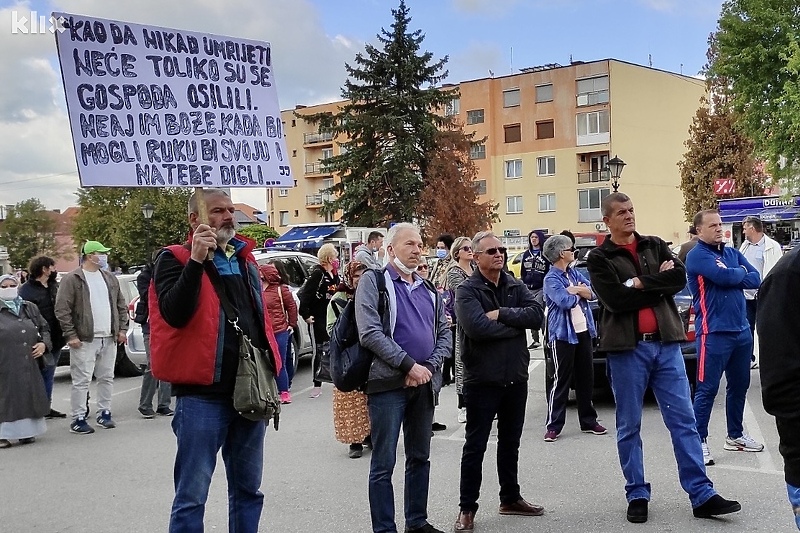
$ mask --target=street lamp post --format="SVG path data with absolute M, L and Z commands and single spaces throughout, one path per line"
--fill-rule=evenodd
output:
M 623 169 L 626 164 L 624 161 L 618 158 L 615 153 L 615 157 L 607 162 L 605 169 L 609 172 L 612 182 L 613 192 L 618 192 L 619 182 Z
M 141 209 L 143 216 L 145 220 L 146 228 L 145 227 L 146 235 L 146 253 L 145 262 L 146 264 L 150 262 L 150 235 L 151 225 L 150 221 L 154 213 L 155 209 L 152 204 L 147 203 L 147 204 L 142 205 Z

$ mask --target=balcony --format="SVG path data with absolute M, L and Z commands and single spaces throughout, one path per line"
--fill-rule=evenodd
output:
M 313 144 L 332 144 L 334 137 L 333 133 L 329 132 L 325 132 L 321 133 L 304 133 L 304 144 L 308 145 Z
M 586 171 L 578 172 L 578 184 L 591 183 L 602 182 L 606 181 L 610 181 L 610 173 L 606 170 L 598 170 L 594 171 Z
M 600 208 L 587 208 L 583 209 L 578 209 L 578 223 L 593 222 L 603 221 L 602 213 Z
M 320 174 L 330 174 L 331 172 L 328 166 L 322 161 L 318 161 L 314 163 L 305 163 L 305 175 Z
M 315 208 L 320 207 L 326 202 L 331 202 L 335 197 L 331 194 L 320 193 L 318 194 L 310 195 L 306 195 L 306 207 L 311 208 Z

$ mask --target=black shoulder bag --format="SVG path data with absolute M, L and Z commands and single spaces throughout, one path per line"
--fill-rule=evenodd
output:
M 227 320 L 233 327 L 237 334 L 239 342 L 239 361 L 233 396 L 234 409 L 244 418 L 254 421 L 268 421 L 272 418 L 274 427 L 277 431 L 279 425 L 280 405 L 279 396 L 275 379 L 275 369 L 272 359 L 266 351 L 254 346 L 249 338 L 238 325 L 238 312 L 227 296 L 218 273 L 207 260 L 204 266 L 222 306 Z

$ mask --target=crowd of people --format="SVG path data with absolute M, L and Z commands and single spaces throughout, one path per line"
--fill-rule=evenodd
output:
M 340 265 L 337 248 L 326 243 L 318 251 L 319 264 L 299 292 L 298 307 L 279 264 L 257 265 L 252 254 L 255 243 L 235 233 L 233 204 L 224 190 L 205 189 L 206 219 L 194 194 L 188 204 L 189 241 L 162 249 L 138 277 L 140 297 L 134 320 L 142 324 L 148 360 L 138 406 L 142 417 L 171 416 L 177 443 L 170 531 L 202 531 L 206 499 L 220 449 L 226 469 L 231 530 L 257 532 L 264 500 L 261 488 L 266 422 L 242 418 L 232 405 L 242 335 L 273 359 L 281 404 L 290 404 L 293 369 L 288 347 L 301 319 L 311 328 L 315 351 L 311 399 L 322 395 L 322 355 L 329 349 L 330 335 L 346 305 L 353 306 L 360 344 L 374 355 L 367 380 L 359 391 L 332 391 L 334 436 L 355 460 L 371 449 L 368 483 L 369 505 L 373 532 L 398 532 L 393 481 L 399 439 L 403 435 L 405 480 L 403 515 L 405 532 L 440 533 L 428 520 L 431 436 L 438 429 L 434 414 L 442 386 L 455 383 L 459 423 L 465 423 L 455 532 L 474 532 L 489 435 L 496 420 L 499 515 L 541 516 L 546 509 L 525 499 L 519 476 L 520 441 L 525 423 L 531 350 L 546 342 L 554 363 L 553 383 L 548 387 L 544 441 L 556 443 L 565 427 L 569 390 L 575 388 L 580 431 L 605 435 L 592 402 L 594 344 L 605 353 L 616 406 L 616 442 L 627 502 L 626 519 L 634 523 L 647 522 L 651 487 L 645 476 L 641 429 L 645 390 L 652 389 L 672 441 L 679 477 L 696 518 L 709 518 L 740 511 L 741 504 L 717 494 L 705 468 L 714 464 L 707 425 L 723 373 L 727 377 L 725 451 L 759 452 L 765 447 L 744 432 L 743 414 L 753 356 L 754 327 L 761 335 L 760 364 L 766 410 L 776 416 L 790 501 L 800 517 L 800 404 L 795 393 L 799 368 L 795 345 L 776 340 L 797 334 L 788 300 L 800 292 L 798 251 L 782 257 L 758 219 L 745 219 L 745 242 L 739 251 L 723 242 L 721 219 L 715 210 L 700 211 L 693 221 L 693 237 L 676 256 L 661 238 L 637 233 L 632 199 L 616 191 L 603 200 L 601 210 L 610 235 L 587 256 L 588 278 L 575 268 L 575 240 L 568 231 L 553 236 L 531 231 L 518 280 L 507 268 L 508 250 L 489 230 L 470 236 L 439 236 L 433 263 L 429 266 L 419 229 L 411 223 L 395 223 L 385 235 L 374 231 L 346 265 Z M 72 385 L 70 432 L 90 435 L 88 388 L 93 375 L 97 378 L 96 426 L 114 429 L 111 405 L 116 344 L 127 341 L 128 314 L 117 279 L 106 268 L 108 248 L 93 240 L 83 244 L 81 266 L 56 283 L 53 260 L 42 256 L 31 262 L 29 279 L 21 287 L 14 276 L 0 276 L 0 448 L 31 443 L 46 430 L 44 419 L 68 416 L 50 408 L 54 371 L 64 342 L 69 346 Z M 688 282 L 696 316 L 698 367 L 694 402 L 679 346 L 687 337 L 673 298 Z M 590 303 L 595 300 L 604 308 L 597 324 Z

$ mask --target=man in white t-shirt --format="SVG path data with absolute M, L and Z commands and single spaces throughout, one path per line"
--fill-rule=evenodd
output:
M 748 216 L 743 221 L 743 234 L 745 238 L 739 250 L 743 254 L 750 264 L 754 266 L 759 273 L 762 281 L 776 264 L 783 254 L 781 246 L 774 240 L 765 234 L 762 221 L 758 217 Z M 756 316 L 758 304 L 758 289 L 744 289 L 747 317 L 750 326 L 751 334 L 755 333 Z M 758 368 L 754 352 L 751 356 L 751 368 Z
M 114 369 L 118 343 L 125 343 L 128 324 L 127 306 L 118 281 L 107 269 L 107 252 L 111 250 L 97 241 L 88 241 L 83 245 L 81 266 L 63 277 L 56 299 L 55 311 L 70 349 L 70 368 L 72 381 L 71 398 L 72 420 L 69 431 L 79 434 L 94 434 L 94 429 L 86 422 L 89 385 L 94 374 L 97 380 L 97 423 L 108 430 L 115 427 L 111 414 Z

